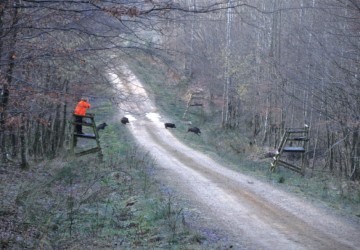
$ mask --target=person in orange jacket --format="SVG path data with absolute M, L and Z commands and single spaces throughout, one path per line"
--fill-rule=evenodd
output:
M 87 109 L 91 107 L 90 103 L 88 102 L 88 98 L 83 97 L 78 103 L 74 110 L 75 120 L 76 123 L 82 123 L 82 119 L 86 114 Z M 76 133 L 81 134 L 83 134 L 82 130 L 82 126 L 80 124 L 76 124 Z

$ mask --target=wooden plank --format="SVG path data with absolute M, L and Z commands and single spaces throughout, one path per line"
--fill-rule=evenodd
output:
M 285 132 L 292 133 L 307 133 L 307 131 L 305 130 L 288 130 Z
M 76 156 L 80 156 L 88 154 L 95 153 L 101 151 L 101 148 L 96 147 L 96 148 L 89 149 L 84 151 L 75 153 Z
M 297 137 L 289 138 L 286 140 L 295 141 L 309 141 L 309 138 L 308 138 L 304 136 L 305 137 Z
M 74 136 L 88 139 L 96 139 L 96 135 L 94 134 L 80 134 L 74 133 Z
M 98 131 L 96 129 L 96 125 L 93 114 L 88 114 L 83 117 L 90 119 L 90 122 L 87 122 L 83 121 L 82 123 L 78 123 L 73 120 L 72 122 L 73 126 L 72 134 L 72 138 L 71 153 L 76 156 L 81 156 L 94 153 L 99 152 L 99 156 L 102 160 L 103 155 L 102 155 L 99 137 Z M 97 144 L 97 147 L 82 151 L 83 152 L 77 152 L 75 153 L 74 147 L 76 147 L 77 137 L 87 139 L 95 139 Z M 92 134 L 79 134 L 74 131 L 75 129 L 75 125 L 80 125 L 90 127 L 92 127 L 94 133 Z M 75 114 L 74 117 L 75 119 Z
M 94 114 L 90 113 L 85 113 L 87 114 L 83 117 L 91 118 L 94 118 Z
M 94 125 L 95 124 L 84 122 L 82 123 L 72 122 L 73 125 L 80 125 L 89 127 L 93 127 Z
M 300 153 L 304 153 L 305 151 L 306 150 L 302 147 L 284 147 L 283 150 L 283 152 L 287 152 Z
M 302 172 L 301 168 L 287 162 L 280 160 L 278 160 L 277 164 L 281 165 L 291 170 L 302 174 Z

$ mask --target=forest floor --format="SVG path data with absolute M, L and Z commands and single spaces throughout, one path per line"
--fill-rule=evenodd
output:
M 130 119 L 129 129 L 138 142 L 157 160 L 157 169 L 156 176 L 177 192 L 187 204 L 189 211 L 199 219 L 187 222 L 193 225 L 199 225 L 203 228 L 217 228 L 227 240 L 229 248 L 238 249 L 359 249 L 360 243 L 360 221 L 358 217 L 340 215 L 334 210 L 321 203 L 317 203 L 305 198 L 292 195 L 264 182 L 233 170 L 212 159 L 207 155 L 187 146 L 182 143 L 172 134 L 171 129 L 164 129 L 164 122 L 170 122 L 156 108 L 136 76 L 125 67 L 126 80 L 113 79 L 120 91 L 135 94 L 134 100 L 128 100 L 126 107 L 121 108 L 132 112 L 125 115 Z M 184 132 L 184 136 L 196 139 L 197 135 Z M 211 234 L 205 236 L 211 239 Z

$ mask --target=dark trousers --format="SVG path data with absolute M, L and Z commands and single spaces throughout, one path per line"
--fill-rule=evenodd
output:
M 76 133 L 82 133 L 82 125 L 78 124 L 77 125 L 76 123 L 75 128 Z M 82 118 L 84 117 L 80 116 L 76 116 L 75 114 L 75 122 L 78 123 L 82 123 Z

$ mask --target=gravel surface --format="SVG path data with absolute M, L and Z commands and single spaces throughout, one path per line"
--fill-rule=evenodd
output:
M 110 74 L 114 83 L 122 93 L 128 94 L 127 106 L 121 107 L 122 110 L 129 110 L 133 112 L 125 114 L 130 120 L 129 129 L 141 145 L 157 160 L 158 168 L 158 178 L 184 197 L 192 213 L 199 215 L 199 222 L 202 228 L 213 228 L 219 230 L 219 234 L 227 238 L 228 248 L 237 249 L 360 249 L 360 223 L 358 218 L 349 219 L 340 216 L 330 209 L 284 192 L 268 184 L 230 169 L 220 164 L 204 154 L 183 144 L 171 134 L 171 129 L 164 129 L 164 122 L 168 122 L 165 118 L 159 115 L 157 110 L 148 97 L 140 82 L 127 68 L 122 68 L 128 78 L 121 80 L 114 74 Z M 212 235 L 211 229 L 208 234 Z M 187 136 L 198 136 L 190 134 Z

